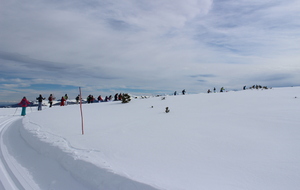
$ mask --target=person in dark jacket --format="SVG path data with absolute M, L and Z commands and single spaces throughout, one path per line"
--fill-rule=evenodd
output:
M 30 106 L 30 102 L 26 99 L 25 95 L 19 104 L 22 108 L 21 116 L 25 116 L 26 114 L 26 108 L 29 104 Z
M 42 101 L 46 99 L 43 97 L 42 97 L 41 93 L 38 98 L 36 98 L 38 101 L 38 110 L 41 111 L 42 109 Z
M 76 104 L 78 104 L 80 99 L 80 95 L 79 94 L 76 98 Z
M 123 94 L 119 93 L 118 100 L 121 101 L 122 99 L 122 95 Z

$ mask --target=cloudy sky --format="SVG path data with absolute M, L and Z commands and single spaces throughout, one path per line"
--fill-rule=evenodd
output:
M 82 87 L 84 97 L 89 94 L 105 96 L 119 92 L 129 92 L 135 94 L 168 94 L 185 89 L 189 93 L 201 93 L 213 88 L 240 89 L 245 85 L 249 86 L 256 84 L 272 87 L 300 85 L 300 0 L 294 0 L 183 0 L 53 0 L 29 0 L 25 2 L 20 0 L 0 0 L 0 64 L 1 68 L 0 79 L 0 101 L 19 101 L 24 95 L 33 100 L 39 93 L 47 97 L 52 93 L 59 98 L 67 92 L 72 99 L 78 94 L 78 87 Z

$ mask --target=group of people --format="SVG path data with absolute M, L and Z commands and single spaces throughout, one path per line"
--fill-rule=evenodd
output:
M 21 116 L 25 116 L 26 114 L 26 107 L 28 107 L 31 103 L 27 100 L 28 99 L 24 96 L 20 102 L 19 105 L 22 107 Z M 43 100 L 47 99 L 40 94 L 36 99 L 38 103 L 38 111 L 41 111 L 42 109 L 42 104 Z M 65 96 L 62 96 L 60 105 L 63 106 L 67 104 L 68 96 L 66 93 Z M 52 107 L 53 103 L 53 100 L 55 100 L 55 98 L 51 93 L 49 97 L 48 96 L 49 107 Z
M 36 98 L 38 102 L 38 110 L 41 111 L 42 109 L 42 101 L 46 99 L 47 98 L 43 97 L 40 93 L 39 97 Z M 60 103 L 61 101 L 60 106 L 64 106 L 67 105 L 68 95 L 66 94 L 63 96 L 62 97 L 60 101 Z M 56 98 L 52 95 L 54 94 L 50 94 L 48 98 L 49 106 L 51 108 L 53 104 L 53 102 Z
M 26 107 L 28 107 L 31 103 L 27 100 L 25 96 L 24 96 L 20 102 L 19 104 L 22 108 L 22 110 L 21 115 L 24 116 L 26 115 Z M 40 111 L 42 110 L 42 106 L 43 100 L 47 99 L 40 94 L 36 99 L 38 103 L 38 111 Z M 108 96 L 107 96 L 103 99 L 100 94 L 97 99 L 99 103 L 100 102 L 104 102 L 113 101 L 113 99 L 112 95 Z M 69 98 L 67 94 L 66 94 L 60 98 L 60 106 L 66 106 Z M 53 102 L 56 98 L 52 95 L 54 94 L 50 94 L 48 98 L 49 105 L 50 109 L 53 105 Z M 124 94 L 120 93 L 116 93 L 114 97 L 114 101 L 122 100 L 122 98 Z M 95 99 L 93 95 L 89 95 L 87 98 L 87 103 L 92 103 L 96 100 Z M 80 100 L 80 95 L 79 95 L 74 99 L 76 99 L 76 103 L 78 104 Z
M 254 86 L 250 86 L 249 89 L 268 89 L 268 87 L 266 86 L 256 85 L 252 85 Z M 243 90 L 246 90 L 246 86 L 245 87 L 244 85 Z
M 101 95 L 99 95 L 97 99 L 99 103 L 100 102 L 108 102 L 113 100 L 113 99 L 112 95 L 108 96 L 107 96 L 103 99 Z M 121 101 L 124 94 L 120 93 L 116 93 L 114 96 L 114 101 Z M 95 100 L 96 102 L 96 100 L 93 95 L 89 95 L 87 98 L 87 103 L 90 104 L 88 103 L 93 103 Z M 76 100 L 78 104 L 77 97 L 76 99 Z M 79 97 L 78 95 L 78 99 L 79 101 Z
M 266 86 L 256 85 L 252 85 L 254 86 L 250 86 L 249 89 L 268 89 L 268 87 Z M 223 87 L 221 87 L 220 90 L 220 92 L 225 92 L 225 88 Z M 209 88 L 207 92 L 208 93 L 212 93 L 212 92 Z M 243 90 L 246 90 L 247 89 L 246 86 L 243 86 Z M 214 86 L 213 92 L 216 93 L 216 89 Z
M 221 87 L 220 90 L 220 92 L 225 92 L 225 88 L 223 87 Z M 213 91 L 215 94 L 216 92 L 216 88 L 214 86 Z M 207 92 L 208 93 L 212 93 L 212 92 L 209 88 Z
M 27 99 L 25 96 L 24 96 L 20 102 L 19 105 L 22 107 L 21 116 L 25 116 L 26 114 L 26 107 L 31 104 Z M 40 94 L 36 99 L 38 103 L 38 111 L 41 111 L 42 109 L 42 104 L 43 100 L 47 99 Z M 51 93 L 48 99 L 50 104 L 50 107 L 52 107 L 52 103 L 55 98 L 54 99 Z
M 186 90 L 184 88 L 182 91 L 182 95 L 185 95 L 186 94 Z M 175 97 L 177 95 L 177 91 L 175 91 L 174 94 Z

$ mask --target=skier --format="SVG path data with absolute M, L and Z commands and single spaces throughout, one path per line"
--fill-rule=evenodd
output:
M 123 94 L 119 93 L 118 100 L 121 101 L 122 99 L 122 95 Z
M 87 100 L 88 105 L 90 102 L 90 96 L 92 95 L 88 95 Z
M 182 90 L 182 94 L 185 95 L 186 91 L 184 90 L 186 89 Z
M 76 104 L 80 103 L 79 102 L 80 96 L 79 94 L 76 98 Z
M 90 102 L 93 103 L 94 102 L 94 98 L 92 94 L 90 97 Z
M 19 104 L 22 108 L 21 116 L 25 116 L 26 114 L 26 107 L 31 104 L 30 103 L 26 98 L 25 95 L 22 100 L 21 100 Z
M 64 97 L 65 101 L 65 105 L 67 105 L 68 95 L 66 93 Z
M 98 99 L 98 102 L 103 102 L 103 100 L 100 94 L 97 99 Z
M 54 98 L 52 94 L 50 94 L 49 98 L 48 96 L 49 105 L 50 103 L 49 107 L 52 107 L 53 101 L 54 99 L 55 101 L 55 96 Z
M 60 106 L 64 106 L 65 104 L 65 100 L 64 96 L 62 96 Z
M 46 99 L 43 97 L 42 97 L 41 93 L 38 98 L 36 98 L 38 101 L 38 110 L 41 111 L 42 109 L 42 101 Z
M 213 91 L 214 89 L 214 93 L 216 93 L 216 88 L 214 87 Z

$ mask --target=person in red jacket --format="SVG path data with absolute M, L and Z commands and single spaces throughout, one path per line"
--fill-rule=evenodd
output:
M 100 94 L 98 97 L 98 102 L 103 102 L 103 100 Z
M 60 106 L 64 106 L 65 104 L 66 99 L 62 96 Z
M 23 98 L 19 104 L 22 108 L 21 116 L 25 116 L 26 114 L 26 107 L 31 104 L 30 103 L 26 98 L 27 97 L 23 97 Z
M 50 103 L 49 107 L 52 107 L 53 101 L 54 99 L 55 101 L 55 98 L 51 93 L 49 97 L 48 96 L 49 105 Z

